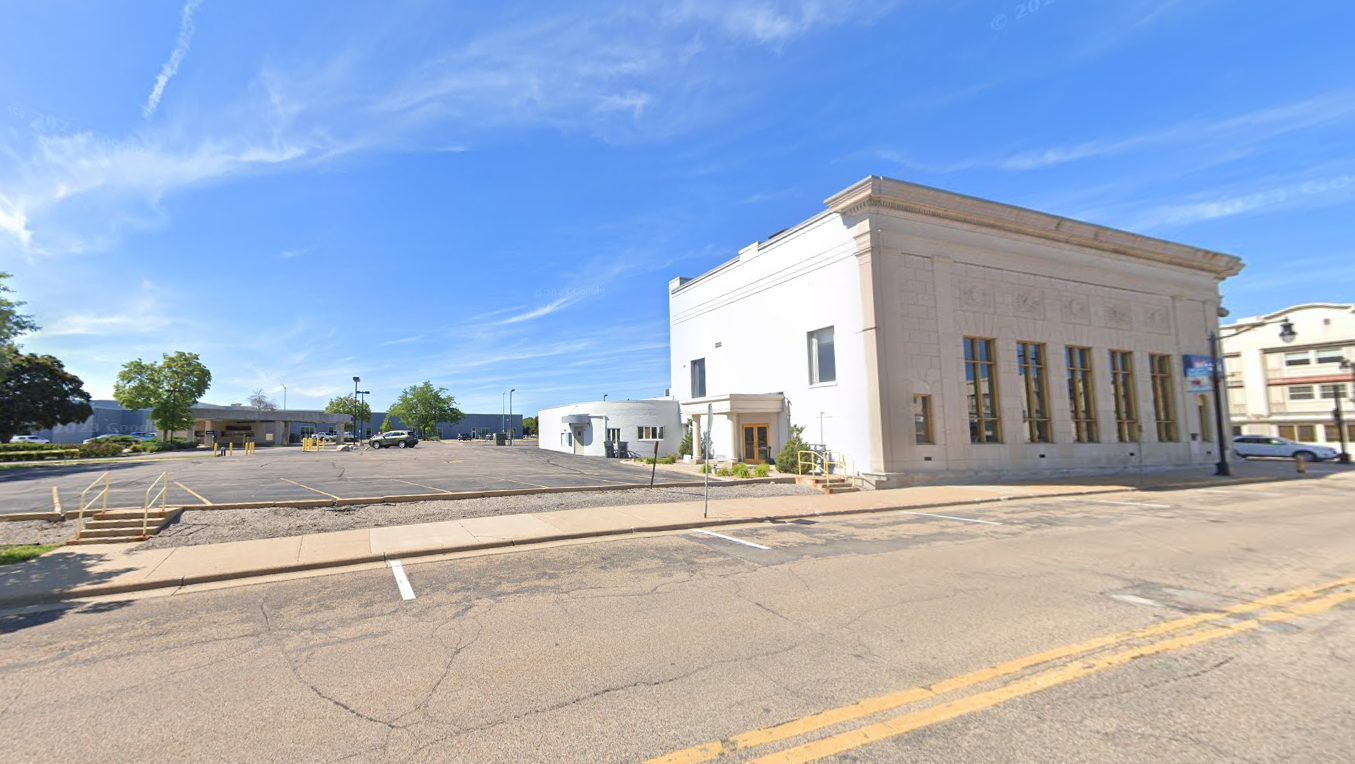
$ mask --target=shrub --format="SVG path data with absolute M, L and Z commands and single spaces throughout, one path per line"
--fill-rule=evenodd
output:
M 748 479 L 751 475 L 748 465 L 742 462 L 739 462 L 734 464 L 730 471 L 732 476 L 742 479 Z
M 180 439 L 173 439 L 169 441 L 154 440 L 152 441 L 145 441 L 140 444 L 142 451 L 149 453 L 177 450 L 187 450 L 196 449 L 198 444 L 194 440 Z
M 101 441 L 97 441 L 92 443 L 81 444 L 78 449 L 78 455 L 82 458 L 89 458 L 110 457 L 120 455 L 124 449 L 124 445 L 118 442 Z
M 73 448 L 54 448 L 48 446 L 41 450 L 23 450 L 0 452 L 0 462 L 38 461 L 46 459 L 61 459 L 72 458 L 78 455 L 79 451 Z
M 10 452 L 33 451 L 40 451 L 51 450 L 60 446 L 49 444 L 21 442 L 17 443 L 4 443 L 0 444 L 0 453 Z
M 720 477 L 729 477 L 733 475 L 733 471 L 729 468 L 720 468 L 714 473 Z
M 764 463 L 756 465 L 754 471 L 754 475 L 758 478 L 767 478 L 770 474 L 770 465 Z
M 693 451 L 693 430 L 690 419 L 684 429 L 684 435 L 680 443 L 677 454 L 685 456 L 692 455 Z
M 659 463 L 671 465 L 676 463 L 678 458 L 677 455 L 671 454 L 661 458 Z
M 808 445 L 801 437 L 805 427 L 794 425 L 789 428 L 790 436 L 779 452 L 775 460 L 778 471 L 788 474 L 799 474 L 799 451 L 808 450 Z

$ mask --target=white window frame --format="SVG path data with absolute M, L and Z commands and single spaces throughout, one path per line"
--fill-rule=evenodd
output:
M 809 386 L 831 385 L 836 384 L 836 353 L 835 330 L 834 326 L 829 326 L 807 332 L 807 342 L 809 369 Z M 833 378 L 823 380 L 820 368 L 819 349 L 821 337 L 825 332 L 828 336 L 831 349 L 833 365 Z
M 568 430 L 561 433 L 561 445 L 566 446 L 573 446 L 573 441 L 572 432 Z
M 1285 367 L 1308 366 L 1313 364 L 1313 355 L 1311 351 L 1294 351 L 1283 354 L 1283 362 Z
M 1316 400 L 1316 394 L 1313 385 L 1299 385 L 1288 387 L 1286 393 L 1287 400 L 1292 401 L 1309 401 Z M 1299 391 L 1306 391 L 1306 395 L 1295 395 Z
M 637 426 L 637 440 L 663 440 L 663 426 Z
M 1337 364 L 1344 360 L 1346 356 L 1343 348 L 1333 348 L 1319 349 L 1313 352 L 1315 356 L 1314 361 L 1317 364 Z
M 619 442 L 621 439 L 621 428 L 617 427 L 618 428 L 607 428 L 606 432 L 607 434 L 607 440 L 613 442 Z
M 1329 400 L 1344 399 L 1346 396 L 1346 385 L 1342 383 L 1333 383 L 1329 384 L 1322 384 L 1318 386 L 1318 397 L 1322 400 Z

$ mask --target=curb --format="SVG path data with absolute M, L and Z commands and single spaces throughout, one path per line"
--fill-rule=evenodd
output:
M 917 504 L 730 518 L 706 518 L 697 522 L 680 523 L 555 534 L 527 539 L 506 539 L 448 546 L 408 549 L 400 552 L 363 555 L 341 559 L 281 565 L 224 573 L 177 577 L 118 584 L 99 584 L 17 597 L 0 598 L 0 609 L 84 598 L 245 579 L 422 557 L 495 549 L 533 546 L 564 541 L 689 530 L 712 527 L 780 522 L 804 518 L 845 516 L 953 507 L 1034 499 L 1071 497 L 1141 491 L 1187 490 L 1195 487 L 1295 481 L 1297 477 L 1240 478 L 1222 481 L 1204 481 L 1139 488 L 1120 486 L 1100 486 L 1078 491 L 987 497 Z M 292 503 L 310 506 L 333 506 L 335 501 L 308 501 Z M 498 495 L 504 492 L 483 492 L 479 495 Z M 775 479 L 758 479 L 750 482 L 767 482 Z M 280 506 L 275 501 L 260 506 Z M 543 490 L 547 492 L 560 492 L 560 488 Z M 605 485 L 591 490 L 608 490 Z M 525 489 L 540 493 L 543 489 Z M 53 513 L 47 513 L 44 519 L 50 519 Z

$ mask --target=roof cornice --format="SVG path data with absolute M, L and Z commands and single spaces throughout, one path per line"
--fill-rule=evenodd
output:
M 1206 273 L 1219 279 L 1237 275 L 1244 267 L 1242 260 L 1235 256 L 1189 246 L 1027 209 L 878 176 L 870 176 L 824 201 L 831 211 L 844 216 L 863 216 L 873 211 L 887 210 L 934 218 L 1082 247 L 1129 257 L 1163 263 Z

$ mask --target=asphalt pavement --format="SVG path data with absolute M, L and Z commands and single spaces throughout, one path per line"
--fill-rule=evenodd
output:
M 539 448 L 535 440 L 499 447 L 480 442 L 425 442 L 412 449 L 304 452 L 299 448 L 260 449 L 251 456 L 239 451 L 230 457 L 112 462 L 0 470 L 0 513 L 53 512 L 54 491 L 64 510 L 79 507 L 81 492 L 105 472 L 109 474 L 109 507 L 142 507 L 148 490 L 162 473 L 169 473 L 168 504 L 185 506 L 244 502 L 314 500 L 533 488 L 648 484 L 651 470 L 613 460 L 569 455 Z M 684 482 L 693 479 L 660 469 L 654 479 L 660 483 Z
M 169 596 L 68 603 L 0 613 L 0 727 L 10 759 L 26 761 L 171 761 L 748 762 L 832 761 L 1039 762 L 1344 762 L 1355 747 L 1355 514 L 1349 511 L 1355 472 L 1334 472 L 1306 481 L 980 504 L 960 512 L 894 513 L 721 528 L 465 557 L 240 587 L 203 587 Z

